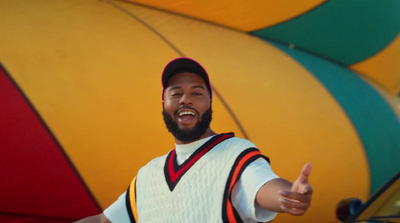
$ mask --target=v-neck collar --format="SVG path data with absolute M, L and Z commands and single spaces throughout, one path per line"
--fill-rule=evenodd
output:
M 178 165 L 176 155 L 175 149 L 170 152 L 167 157 L 164 167 L 164 172 L 166 180 L 171 191 L 173 190 L 179 181 L 182 177 L 197 161 L 218 144 L 223 141 L 234 136 L 234 133 L 223 133 L 225 134 L 220 134 L 213 137 L 201 146 L 185 161 L 180 165 Z
M 203 139 L 198 140 L 194 142 L 192 142 L 188 144 L 175 144 L 175 148 L 176 160 L 178 165 L 182 165 L 184 161 L 185 161 L 198 149 L 205 143 L 209 140 L 215 136 L 216 135 L 212 135 Z

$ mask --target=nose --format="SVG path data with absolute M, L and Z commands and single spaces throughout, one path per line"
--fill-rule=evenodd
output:
M 185 94 L 187 93 L 183 94 L 181 98 L 180 99 L 179 104 L 184 105 L 192 104 L 192 100 L 190 94 Z

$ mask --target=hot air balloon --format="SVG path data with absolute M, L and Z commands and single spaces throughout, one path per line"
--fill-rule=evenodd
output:
M 172 59 L 181 56 L 193 57 L 204 65 L 210 74 L 214 90 L 213 117 L 212 128 L 220 132 L 235 132 L 237 136 L 250 139 L 270 158 L 272 167 L 278 175 L 293 181 L 305 162 L 312 162 L 314 167 L 310 180 L 315 192 L 312 205 L 306 215 L 297 217 L 281 214 L 272 222 L 336 222 L 335 205 L 345 197 L 367 198 L 400 170 L 400 118 L 399 103 L 394 100 L 400 89 L 400 2 L 395 0 L 279 1 L 230 1 L 168 0 L 164 1 L 70 0 L 0 0 L 0 152 L 0 179 L 0 222 L 68 222 L 101 212 L 116 200 L 126 189 L 139 168 L 155 157 L 164 154 L 173 148 L 173 139 L 165 128 L 161 114 L 161 73 L 165 64 Z

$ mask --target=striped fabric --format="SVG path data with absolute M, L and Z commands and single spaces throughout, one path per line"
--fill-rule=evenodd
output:
M 226 184 L 226 188 L 224 194 L 222 213 L 223 221 L 232 223 L 235 222 L 243 222 L 233 206 L 231 200 L 231 196 L 232 190 L 235 184 L 239 179 L 245 168 L 252 162 L 259 158 L 265 158 L 269 163 L 269 159 L 261 154 L 257 148 L 249 148 L 241 153 L 237 158 L 233 166 Z
M 129 217 L 132 223 L 134 223 L 138 222 L 138 216 L 136 204 L 136 176 L 135 176 L 130 186 L 128 187 L 126 195 L 126 204 L 128 211 Z

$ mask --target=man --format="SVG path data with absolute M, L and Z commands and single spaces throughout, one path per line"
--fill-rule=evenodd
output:
M 126 192 L 113 204 L 101 214 L 83 219 L 78 222 L 264 222 L 272 220 L 278 212 L 285 212 L 297 216 L 303 215 L 309 207 L 311 202 L 312 190 L 308 180 L 312 164 L 306 164 L 297 179 L 293 184 L 275 175 L 270 167 L 268 158 L 262 155 L 253 143 L 247 140 L 234 137 L 233 133 L 217 134 L 210 129 L 213 93 L 208 74 L 200 64 L 189 58 L 182 57 L 171 61 L 165 68 L 162 75 L 163 94 L 162 99 L 164 120 L 168 129 L 173 135 L 175 139 L 175 149 L 163 156 L 154 159 L 140 169 L 137 175 Z

